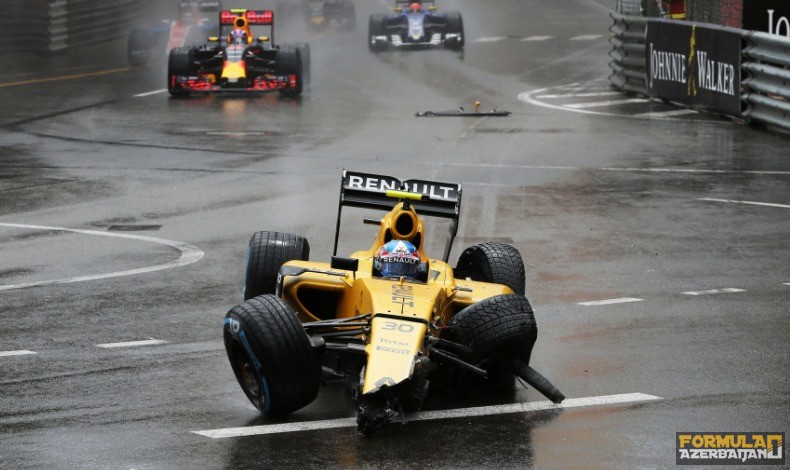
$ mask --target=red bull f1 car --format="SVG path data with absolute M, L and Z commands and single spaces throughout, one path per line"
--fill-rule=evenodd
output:
M 412 48 L 445 47 L 453 49 L 462 49 L 465 44 L 465 37 L 462 17 L 459 12 L 438 13 L 434 2 L 427 0 L 396 0 L 395 15 L 375 14 L 371 15 L 369 21 L 369 48 L 375 52 L 392 48 Z
M 174 49 L 170 52 L 168 67 L 168 90 L 172 96 L 181 97 L 196 93 L 231 92 L 266 92 L 277 91 L 286 96 L 299 96 L 309 81 L 310 53 L 307 43 L 290 43 L 274 45 L 274 12 L 270 10 L 233 9 L 220 11 L 220 35 L 207 38 L 213 44 Z
M 380 218 L 364 218 L 364 223 L 374 225 L 377 234 L 371 248 L 357 251 L 346 257 L 333 256 L 330 263 L 309 261 L 310 243 L 301 236 L 277 232 L 255 232 L 249 243 L 242 303 L 228 311 L 223 324 L 224 345 L 232 368 L 247 398 L 263 415 L 284 416 L 310 404 L 316 397 L 321 383 L 333 378 L 347 382 L 358 408 L 357 421 L 359 431 L 367 436 L 394 421 L 405 422 L 405 412 L 419 408 L 435 384 L 467 389 L 471 387 L 514 388 L 516 375 L 558 404 L 565 396 L 528 364 L 538 334 L 533 311 L 525 295 L 525 268 L 519 252 L 510 245 L 490 242 L 472 246 L 463 251 L 454 267 L 447 263 L 459 221 L 462 189 L 460 184 L 418 180 L 401 181 L 393 177 L 345 171 L 342 176 L 334 250 L 336 256 L 343 207 L 353 207 L 385 212 Z M 437 257 L 426 244 L 426 216 L 450 219 L 450 232 L 442 257 Z
M 178 1 L 178 20 L 164 20 L 158 24 L 141 28 L 134 28 L 130 31 L 127 42 L 127 55 L 130 65 L 137 66 L 147 65 L 153 60 L 165 60 L 169 51 L 177 47 L 184 47 L 191 44 L 195 45 L 205 43 L 208 36 L 218 34 L 219 29 L 216 15 L 221 9 L 221 1 L 197 1 Z

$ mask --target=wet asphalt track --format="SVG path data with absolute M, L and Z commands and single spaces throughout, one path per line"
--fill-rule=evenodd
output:
M 634 103 L 589 107 L 603 114 L 572 113 L 565 105 L 616 99 L 578 95 L 606 93 L 608 1 L 537 2 L 500 0 L 495 9 L 470 0 L 445 1 L 441 6 L 463 11 L 468 39 L 466 50 L 371 54 L 365 47 L 367 16 L 385 6 L 358 2 L 359 28 L 356 32 L 289 32 L 293 39 L 310 38 L 313 58 L 313 85 L 302 99 L 219 97 L 172 100 L 165 95 L 162 69 L 126 69 L 122 42 L 50 58 L 16 56 L 0 82 L 0 468 L 265 468 L 572 467 L 601 468 L 668 467 L 673 465 L 676 431 L 787 431 L 790 405 L 788 312 L 790 303 L 790 156 L 788 140 L 702 114 L 648 119 L 643 114 L 672 111 L 662 104 Z M 461 225 L 453 261 L 465 246 L 485 240 L 509 242 L 520 250 L 527 265 L 527 293 L 535 308 L 540 331 L 532 362 L 571 399 L 642 392 L 662 399 L 654 401 L 413 422 L 366 439 L 350 427 L 213 440 L 191 431 L 331 420 L 355 415 L 350 398 L 341 387 L 325 387 L 316 402 L 283 421 L 263 420 L 246 400 L 235 381 L 221 344 L 221 319 L 240 298 L 246 241 L 255 230 L 278 230 L 307 236 L 314 260 L 329 259 L 340 175 L 342 168 L 464 183 Z M 545 400 L 531 389 L 509 396 L 435 396 L 426 408 L 440 410 Z M 470 106 L 478 98 L 484 107 L 512 110 L 510 118 L 464 119 L 414 118 L 414 112 Z M 368 244 L 373 234 L 360 223 L 363 212 L 347 211 L 341 253 Z

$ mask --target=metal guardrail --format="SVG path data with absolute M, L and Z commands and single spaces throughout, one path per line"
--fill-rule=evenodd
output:
M 770 126 L 790 131 L 790 38 L 759 32 L 745 31 L 743 35 L 746 45 L 742 52 L 742 64 L 743 84 L 742 100 L 746 105 L 743 117 L 750 121 L 762 122 Z
M 614 19 L 614 23 L 609 29 L 612 34 L 609 40 L 613 47 L 609 54 L 611 58 L 609 65 L 613 72 L 608 79 L 612 85 L 622 90 L 647 96 L 646 50 L 645 35 L 648 18 L 621 15 L 613 12 L 610 16 Z
M 747 122 L 757 122 L 785 132 L 790 131 L 790 38 L 753 31 L 742 31 L 744 46 L 742 50 L 741 72 L 742 80 L 741 99 L 745 106 L 740 117 Z M 613 20 L 610 42 L 612 49 L 609 54 L 612 59 L 609 64 L 612 71 L 609 80 L 612 86 L 622 91 L 647 96 L 651 96 L 647 89 L 646 53 L 645 32 L 649 18 L 628 16 L 613 12 L 610 16 Z
M 125 35 L 129 27 L 149 9 L 155 5 L 156 0 L 0 0 L 0 42 L 4 47 L 3 53 L 26 51 L 45 52 L 57 52 L 73 47 L 110 40 Z

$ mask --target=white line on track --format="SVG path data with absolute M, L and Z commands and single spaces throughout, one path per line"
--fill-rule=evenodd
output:
M 603 37 L 603 35 L 597 34 L 593 35 L 581 35 L 570 38 L 571 41 L 585 41 L 594 40 Z
M 736 288 L 725 288 L 721 289 L 717 289 L 702 291 L 694 291 L 682 292 L 682 294 L 692 296 L 708 295 L 712 295 L 726 293 L 734 293 L 745 292 L 745 290 Z
M 58 231 L 89 235 L 102 236 L 154 243 L 169 246 L 178 250 L 181 254 L 179 258 L 170 262 L 153 266 L 108 273 L 26 283 L 10 285 L 0 285 L 1 291 L 88 281 L 141 274 L 184 266 L 197 262 L 204 256 L 204 252 L 195 246 L 181 242 L 159 238 L 122 233 L 114 232 L 107 232 L 59 227 L 5 223 L 0 223 L 0 226 L 5 227 L 49 231 Z
M 497 42 L 505 39 L 508 37 L 498 36 L 496 37 L 483 37 L 476 40 L 475 42 L 485 43 L 488 42 Z
M 641 117 L 654 118 L 663 118 L 696 114 L 700 113 L 698 111 L 690 109 L 680 109 L 678 110 L 674 110 L 658 112 L 652 112 L 636 114 L 635 116 Z
M 618 304 L 635 302 L 639 302 L 645 300 L 638 298 L 627 297 L 625 298 L 618 298 L 610 299 L 595 301 L 581 302 L 577 305 L 588 306 L 597 306 Z
M 97 344 L 94 346 L 107 349 L 129 347 L 136 347 L 145 346 L 160 345 L 168 343 L 164 340 L 149 338 L 151 339 L 146 340 L 112 343 Z
M 630 99 L 612 100 L 595 102 L 571 104 L 565 105 L 565 107 L 575 109 L 583 109 L 595 107 L 603 107 L 635 103 L 646 103 L 651 100 L 639 98 L 632 98 Z
M 540 95 L 535 98 L 542 99 L 570 98 L 585 97 L 590 97 L 607 96 L 620 95 L 621 93 L 617 91 L 608 91 L 604 92 L 580 93 L 561 94 L 547 95 Z
M 407 415 L 407 421 L 423 421 L 443 419 L 464 418 L 508 414 L 548 410 L 573 408 L 590 406 L 611 405 L 661 400 L 661 397 L 639 393 L 569 399 L 560 404 L 554 404 L 548 401 L 522 403 L 435 411 L 419 412 Z M 356 426 L 356 418 L 343 418 L 339 419 L 290 423 L 196 431 L 191 432 L 215 439 L 258 435 L 277 434 L 304 431 L 343 428 Z
M 529 36 L 531 37 L 526 37 L 521 39 L 520 41 L 525 42 L 529 42 L 544 41 L 552 38 L 555 36 Z
M 166 89 L 160 89 L 154 91 L 142 93 L 134 95 L 132 96 L 135 97 L 145 97 L 163 93 L 169 91 Z
M 784 285 L 786 285 L 790 286 L 790 283 L 784 283 Z
M 749 205 L 764 206 L 768 207 L 785 208 L 790 209 L 790 205 L 770 203 L 750 201 L 736 200 L 721 199 L 711 198 L 699 198 L 699 200 L 704 201 L 714 202 L 731 203 Z
M 15 356 L 28 355 L 37 354 L 36 352 L 28 350 L 16 350 L 14 351 L 0 351 L 0 357 L 6 357 Z

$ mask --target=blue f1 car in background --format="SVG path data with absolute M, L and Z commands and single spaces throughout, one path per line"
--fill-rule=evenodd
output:
M 465 42 L 462 15 L 458 12 L 437 13 L 437 8 L 433 0 L 396 0 L 395 15 L 375 14 L 371 15 L 369 22 L 369 48 L 375 52 L 392 48 L 427 47 L 445 47 L 453 49 L 463 49 Z
M 217 35 L 219 30 L 217 15 L 221 9 L 221 1 L 205 1 L 183 0 L 178 2 L 178 20 L 164 20 L 157 24 L 146 27 L 134 28 L 129 33 L 127 44 L 127 54 L 130 65 L 137 66 L 147 65 L 153 60 L 160 59 L 164 62 L 172 49 L 191 45 L 204 44 L 208 36 Z

